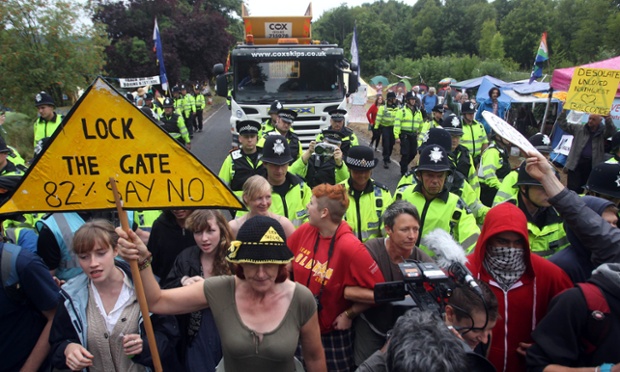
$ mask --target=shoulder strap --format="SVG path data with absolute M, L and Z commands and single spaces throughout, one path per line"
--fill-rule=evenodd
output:
M 20 290 L 19 278 L 16 267 L 16 262 L 22 247 L 12 244 L 0 242 L 0 246 L 2 247 L 2 252 L 0 269 L 1 271 L 2 285 L 8 297 L 12 300 L 18 302 L 22 300 L 23 296 Z
M 611 310 L 607 301 L 602 291 L 596 284 L 589 283 L 578 283 L 577 285 L 580 289 L 586 301 L 589 314 L 585 332 L 583 333 L 582 342 L 585 348 L 585 352 L 588 356 L 594 352 L 607 336 L 611 327 L 611 320 L 610 318 Z

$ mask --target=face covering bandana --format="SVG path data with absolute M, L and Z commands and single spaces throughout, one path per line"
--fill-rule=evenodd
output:
M 500 247 L 496 247 L 488 246 L 487 249 L 484 263 L 486 268 L 496 281 L 497 281 L 506 289 L 513 285 L 522 275 L 525 271 L 526 267 L 524 259 L 524 248 Z

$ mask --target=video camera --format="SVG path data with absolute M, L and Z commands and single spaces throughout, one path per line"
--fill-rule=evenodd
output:
M 338 147 L 338 146 L 332 144 L 326 143 L 317 143 L 314 149 L 314 153 L 321 156 L 326 157 L 332 157 L 335 151 Z
M 444 311 L 445 303 L 447 299 L 451 294 L 451 289 L 454 285 L 451 280 L 437 264 L 433 263 L 413 261 L 407 261 L 399 264 L 400 270 L 404 277 L 403 281 L 395 281 L 376 284 L 374 288 L 374 299 L 376 304 L 379 304 L 404 300 L 408 293 L 413 301 L 410 307 L 418 307 L 422 310 L 434 311 L 442 315 Z

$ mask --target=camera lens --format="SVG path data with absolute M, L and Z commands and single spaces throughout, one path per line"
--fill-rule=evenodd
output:
M 316 154 L 321 155 L 324 153 L 325 153 L 326 149 L 323 146 L 317 145 L 314 150 Z

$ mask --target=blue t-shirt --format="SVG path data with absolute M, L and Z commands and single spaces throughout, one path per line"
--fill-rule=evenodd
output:
M 30 354 L 34 347 L 46 323 L 46 319 L 41 312 L 51 310 L 56 308 L 60 298 L 59 289 L 53 280 L 49 270 L 37 255 L 22 248 L 16 262 L 16 266 L 19 280 L 25 299 L 22 303 L 18 303 L 8 297 L 2 285 L 0 285 L 0 354 L 2 358 L 0 365 L 0 372 L 19 370 Z
M 422 98 L 422 102 L 424 106 L 425 111 L 430 115 L 432 113 L 432 109 L 438 104 L 438 99 L 436 93 L 432 96 L 426 95 Z

